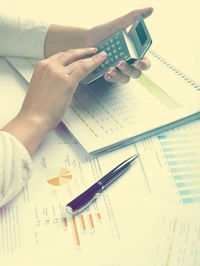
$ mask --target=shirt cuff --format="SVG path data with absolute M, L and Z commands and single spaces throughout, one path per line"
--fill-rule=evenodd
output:
M 0 160 L 0 207 L 2 206 L 14 198 L 22 189 L 27 183 L 32 173 L 32 160 L 28 152 L 21 142 L 8 132 L 2 131 L 0 133 L 0 145 L 1 149 Z

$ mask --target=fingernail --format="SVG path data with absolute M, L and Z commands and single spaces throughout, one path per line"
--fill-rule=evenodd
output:
M 105 79 L 108 80 L 111 78 L 109 74 L 107 72 L 104 76 Z
M 113 69 L 109 69 L 107 73 L 109 74 L 107 75 L 111 74 L 112 70 Z
M 109 75 L 113 72 L 114 68 L 109 68 L 107 73 L 109 74 Z
M 102 51 L 104 52 L 102 52 L 98 54 L 99 58 L 103 59 L 106 58 L 106 54 L 107 56 L 106 52 Z
M 94 52 L 94 53 L 98 51 L 99 50 L 95 47 L 91 47 L 90 49 L 89 47 L 89 51 Z

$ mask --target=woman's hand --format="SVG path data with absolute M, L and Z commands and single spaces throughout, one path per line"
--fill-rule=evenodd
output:
M 94 46 L 94 45 L 110 35 L 120 29 L 125 29 L 129 26 L 133 24 L 137 17 L 141 14 L 145 18 L 151 15 L 154 9 L 150 8 L 147 8 L 143 9 L 135 10 L 121 17 L 110 22 L 93 28 L 88 32 L 88 36 L 86 40 L 86 46 Z M 113 82 L 117 82 L 126 83 L 130 80 L 131 76 L 133 78 L 138 78 L 141 74 L 142 70 L 147 70 L 150 66 L 150 62 L 145 56 L 143 59 L 135 61 L 134 65 L 130 65 L 124 61 L 119 62 L 119 63 L 116 68 L 114 67 L 108 69 L 107 73 L 105 73 L 104 77 L 106 81 Z M 116 69 L 120 69 L 120 71 Z
M 16 118 L 3 128 L 4 131 L 7 131 L 17 137 L 27 149 L 31 155 L 33 154 L 45 135 L 57 126 L 63 117 L 75 91 L 80 81 L 101 64 L 106 58 L 106 54 L 103 52 L 96 55 L 97 49 L 95 48 L 84 48 L 82 49 L 74 49 L 58 53 L 48 58 L 37 63 L 29 86 L 21 109 Z M 94 56 L 83 59 L 85 57 L 93 55 Z
M 20 112 L 21 115 L 32 118 L 39 118 L 46 127 L 47 132 L 55 128 L 61 120 L 80 81 L 105 60 L 106 54 L 104 53 L 94 55 L 91 58 L 83 59 L 82 58 L 97 52 L 97 48 L 85 48 L 81 49 L 74 49 L 59 53 L 52 56 L 45 60 L 39 61 L 35 68 L 25 99 Z

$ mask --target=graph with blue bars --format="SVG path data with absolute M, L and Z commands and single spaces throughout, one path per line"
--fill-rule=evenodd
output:
M 169 167 L 179 194 L 183 203 L 185 204 L 200 203 L 200 131 L 198 135 L 197 132 L 191 132 L 175 131 L 177 132 L 167 134 L 159 135 L 158 138 L 161 146 Z

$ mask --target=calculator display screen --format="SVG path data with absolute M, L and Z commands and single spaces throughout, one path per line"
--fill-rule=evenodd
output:
M 141 43 L 141 45 L 144 45 L 145 41 L 146 43 L 147 37 L 144 30 L 141 22 L 139 22 L 136 28 L 136 31 L 138 35 L 139 39 Z

